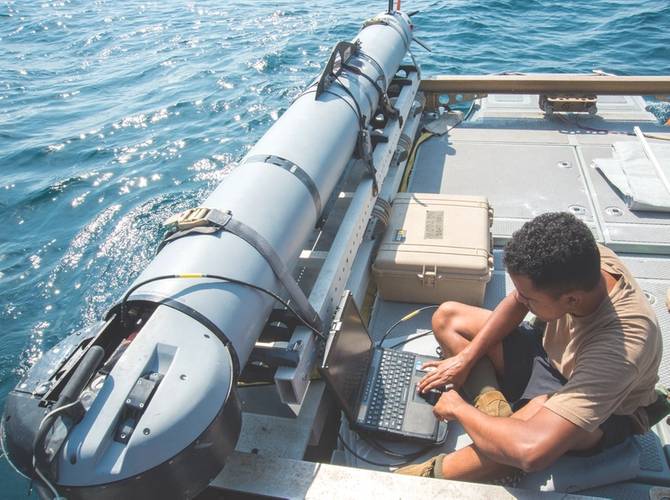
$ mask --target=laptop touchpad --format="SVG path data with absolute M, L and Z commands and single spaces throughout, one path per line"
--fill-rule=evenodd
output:
M 403 424 L 403 430 L 407 432 L 419 434 L 425 434 L 429 435 L 434 432 L 437 420 L 432 411 L 432 406 L 424 403 L 423 404 L 410 402 L 407 407 Z

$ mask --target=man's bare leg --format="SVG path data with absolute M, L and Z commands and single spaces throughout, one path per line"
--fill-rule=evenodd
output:
M 434 314 L 432 320 L 433 331 L 436 339 L 442 348 L 446 355 L 453 355 L 462 351 L 477 334 L 485 324 L 492 312 L 486 309 L 455 302 L 444 302 Z M 498 374 L 503 374 L 503 353 L 501 344 L 495 344 L 487 354 Z

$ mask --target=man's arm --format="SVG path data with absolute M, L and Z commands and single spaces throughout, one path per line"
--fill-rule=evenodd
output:
M 593 432 L 588 432 L 543 406 L 538 409 L 536 413 L 525 420 L 518 418 L 499 418 L 486 415 L 464 401 L 456 391 L 446 391 L 436 405 L 434 411 L 440 418 L 459 421 L 473 441 L 475 446 L 485 455 L 496 462 L 513 466 L 528 471 L 540 470 L 550 465 L 569 450 L 588 449 L 595 445 L 603 434 L 599 429 Z

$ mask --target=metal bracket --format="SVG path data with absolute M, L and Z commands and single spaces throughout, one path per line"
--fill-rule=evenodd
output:
M 296 367 L 300 359 L 300 352 L 302 348 L 302 341 L 298 340 L 287 345 L 281 345 L 282 343 L 277 343 L 273 342 L 267 343 L 257 342 L 250 355 L 249 361 L 255 362 L 259 362 L 272 367 L 286 366 L 289 367 Z
M 426 265 L 423 265 L 422 272 L 417 274 L 417 277 L 422 281 L 422 286 L 430 288 L 435 288 L 437 279 L 437 266 L 433 265 L 433 270 L 426 270 Z
M 481 99 L 489 95 L 486 93 L 445 93 L 445 94 L 433 92 L 426 92 L 426 110 L 436 110 L 441 106 L 448 104 L 454 104 Z M 446 102 L 441 102 L 440 98 L 444 96 L 448 97 L 447 98 Z
M 394 77 L 391 82 L 391 86 L 395 85 L 399 86 L 399 87 L 412 85 L 412 81 L 408 78 Z
M 361 159 L 366 167 L 373 181 L 373 196 L 377 196 L 378 190 L 377 170 L 375 167 L 373 156 L 373 150 L 374 148 L 371 135 L 367 128 L 363 128 L 359 131 L 355 154 L 356 157 Z
M 412 64 L 403 64 L 405 65 L 400 65 L 398 69 L 400 71 L 404 71 L 408 77 L 410 73 L 418 73 L 419 70 L 417 66 Z
M 388 141 L 388 137 L 384 135 L 381 131 L 374 130 L 370 135 L 370 137 L 373 150 L 378 144 L 383 143 L 387 143 Z
M 539 98 L 539 106 L 548 116 L 556 112 L 587 113 L 594 115 L 597 113 L 597 97 L 593 95 L 551 95 L 542 94 Z
M 355 54 L 357 47 L 355 44 L 348 42 L 339 42 L 335 47 L 319 79 L 316 89 L 315 98 L 318 98 L 324 90 L 334 82 L 341 71 L 344 64 Z

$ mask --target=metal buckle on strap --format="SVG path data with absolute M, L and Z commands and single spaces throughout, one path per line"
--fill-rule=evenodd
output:
M 241 239 L 253 247 L 266 261 L 275 275 L 289 294 L 291 301 L 295 303 L 298 311 L 296 315 L 303 321 L 307 322 L 317 333 L 321 331 L 322 326 L 320 317 L 296 282 L 280 257 L 269 242 L 259 233 L 251 227 L 240 221 L 233 218 L 232 212 L 202 207 L 186 210 L 167 219 L 164 224 L 170 231 L 159 247 L 158 252 L 168 243 L 193 234 L 209 234 L 224 230 Z
M 231 212 L 221 212 L 220 210 L 203 207 L 196 207 L 184 211 L 174 215 L 165 220 L 163 224 L 170 232 L 174 232 L 183 231 L 197 227 L 210 226 L 224 227 L 232 217 Z

